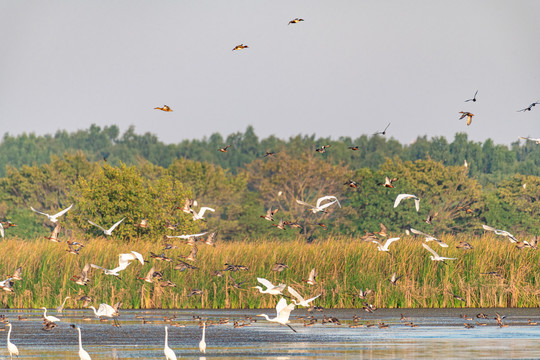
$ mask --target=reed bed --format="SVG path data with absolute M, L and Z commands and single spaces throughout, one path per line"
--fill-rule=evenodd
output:
M 92 296 L 94 304 L 123 302 L 122 308 L 144 309 L 161 308 L 269 308 L 275 306 L 280 297 L 260 293 L 251 287 L 258 285 L 255 277 L 264 277 L 276 284 L 283 282 L 293 287 L 306 297 L 322 294 L 315 304 L 327 308 L 358 308 L 367 302 L 377 307 L 395 308 L 482 307 L 537 307 L 539 303 L 539 252 L 532 249 L 518 249 L 504 238 L 491 235 L 475 237 L 453 235 L 442 238 L 450 246 L 443 249 L 433 242 L 428 243 L 439 255 L 459 258 L 445 263 L 431 261 L 428 253 L 421 245 L 422 237 L 405 237 L 391 245 L 390 254 L 377 251 L 375 244 L 345 237 L 332 238 L 307 244 L 300 239 L 287 242 L 269 239 L 223 242 L 214 247 L 199 245 L 197 270 L 178 271 L 173 269 L 176 262 L 162 262 L 149 258 L 149 252 L 162 253 L 162 247 L 154 241 L 141 240 L 130 244 L 118 243 L 100 238 L 88 242 L 78 256 L 66 252 L 67 246 L 42 239 L 32 240 L 10 239 L 2 241 L 3 259 L 0 265 L 0 273 L 6 278 L 21 265 L 23 280 L 14 282 L 14 293 L 2 292 L 0 299 L 4 308 L 38 308 L 44 306 L 54 309 L 67 295 L 72 298 L 65 307 L 79 308 L 82 303 L 74 300 L 83 295 Z M 143 266 L 135 260 L 121 275 L 121 279 L 104 275 L 101 270 L 91 269 L 88 286 L 79 286 L 69 279 L 80 272 L 86 262 L 112 269 L 118 265 L 118 255 L 132 250 L 139 252 L 150 262 Z M 152 266 L 163 273 L 164 277 L 177 285 L 173 288 L 146 283 L 136 278 L 144 276 Z M 213 276 L 214 270 L 223 270 L 225 263 L 246 265 L 249 271 L 225 272 L 223 277 Z M 189 246 L 178 241 L 178 249 L 166 251 L 166 255 L 176 260 L 180 255 L 189 253 Z M 318 271 L 318 285 L 308 285 L 304 281 L 313 267 Z M 285 263 L 290 267 L 279 274 L 270 270 L 275 261 Z M 365 301 L 356 296 L 359 289 L 372 289 L 373 293 Z M 454 246 L 460 241 L 466 241 L 475 247 L 471 250 L 461 250 Z M 230 274 L 237 282 L 246 281 L 242 291 L 231 286 Z M 394 272 L 403 276 L 394 286 L 388 280 Z M 188 296 L 191 289 L 203 289 L 203 295 Z M 466 303 L 455 298 L 452 293 L 464 297 Z M 497 272 L 502 278 L 484 273 Z

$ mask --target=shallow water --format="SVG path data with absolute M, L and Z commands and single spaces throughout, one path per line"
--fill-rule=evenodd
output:
M 343 325 L 321 324 L 323 313 L 317 312 L 311 313 L 319 320 L 313 327 L 303 327 L 303 320 L 294 317 L 309 314 L 303 309 L 294 310 L 291 316 L 292 325 L 298 332 L 294 332 L 288 328 L 259 318 L 248 327 L 233 328 L 233 320 L 245 321 L 245 317 L 265 313 L 271 317 L 275 317 L 275 309 L 262 310 L 181 310 L 121 311 L 119 328 L 95 319 L 92 312 L 87 310 L 64 310 L 64 314 L 58 315 L 62 320 L 53 331 L 41 331 L 42 310 L 7 310 L 3 312 L 14 326 L 10 340 L 18 346 L 21 359 L 78 359 L 78 335 L 75 329 L 70 328 L 68 324 L 77 324 L 81 327 L 83 346 L 94 359 L 163 359 L 164 325 L 169 326 L 169 345 L 180 358 L 203 358 L 197 347 L 202 333 L 193 315 L 217 322 L 221 318 L 229 318 L 229 324 L 211 326 L 206 330 L 207 358 L 234 359 L 355 359 L 359 358 L 380 359 L 409 358 L 419 359 L 488 358 L 508 359 L 513 358 L 540 358 L 540 342 L 531 340 L 540 339 L 540 327 L 527 324 L 529 319 L 540 322 L 540 309 L 418 309 L 378 310 L 373 313 L 367 313 L 362 310 L 325 310 L 324 315 L 338 317 Z M 354 314 L 360 317 L 360 324 L 385 322 L 389 328 L 367 327 L 349 328 Z M 7 331 L 0 332 L 0 355 L 8 355 L 6 344 Z M 496 312 L 507 317 L 503 321 L 509 327 L 499 328 L 493 318 Z M 466 330 L 464 323 L 476 324 L 477 320 L 488 325 Z M 419 327 L 405 326 L 400 319 L 402 314 Z M 164 322 L 163 317 L 177 316 L 172 324 Z M 488 314 L 490 319 L 476 319 L 478 313 Z M 143 324 L 139 316 L 143 316 L 152 324 Z M 459 314 L 466 314 L 474 320 L 464 320 Z M 23 316 L 24 321 L 17 320 L 19 315 Z M 83 315 L 92 319 L 83 321 Z

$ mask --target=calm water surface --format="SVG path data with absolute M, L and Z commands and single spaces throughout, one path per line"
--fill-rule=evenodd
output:
M 540 326 L 529 325 L 528 320 L 540 322 L 540 309 L 416 309 L 378 310 L 371 314 L 360 310 L 325 310 L 324 315 L 338 317 L 343 325 L 321 324 L 323 313 L 317 312 L 311 313 L 319 320 L 313 327 L 303 327 L 303 320 L 294 317 L 308 315 L 307 311 L 300 309 L 293 311 L 291 318 L 296 334 L 288 328 L 259 318 L 248 327 L 233 328 L 233 320 L 245 321 L 245 317 L 263 313 L 275 318 L 275 310 L 183 310 L 121 311 L 120 321 L 121 327 L 117 328 L 95 319 L 91 310 L 64 310 L 64 314 L 58 315 L 62 320 L 54 331 L 41 331 L 42 310 L 8 310 L 1 312 L 9 319 L 13 326 L 11 341 L 19 347 L 20 359 L 78 359 L 78 335 L 75 329 L 70 328 L 69 323 L 81 326 L 83 345 L 93 359 L 163 359 L 164 333 L 164 316 L 177 318 L 172 322 L 185 327 L 176 327 L 169 323 L 169 344 L 179 358 L 260 359 L 379 359 L 412 358 L 416 359 L 493 358 L 505 359 L 518 358 L 540 358 L 540 341 L 530 341 L 540 339 Z M 207 352 L 203 357 L 197 348 L 202 332 L 194 315 L 216 322 L 221 318 L 229 318 L 229 324 L 209 326 L 206 331 Z M 383 322 L 389 324 L 388 328 L 369 327 L 349 328 L 354 314 L 360 316 L 359 324 Z M 6 345 L 7 331 L 1 331 L 0 356 L 9 358 Z M 496 312 L 507 317 L 503 321 L 509 327 L 499 328 L 493 318 Z M 419 327 L 405 326 L 400 319 L 402 314 Z M 465 322 L 476 325 L 477 320 L 488 325 L 467 329 L 463 326 Z M 476 319 L 478 313 L 488 314 L 490 319 Z M 475 320 L 462 319 L 459 314 L 466 314 Z M 152 324 L 143 324 L 139 316 L 143 316 Z M 19 315 L 23 316 L 23 321 L 18 320 Z M 83 320 L 83 316 L 93 320 Z

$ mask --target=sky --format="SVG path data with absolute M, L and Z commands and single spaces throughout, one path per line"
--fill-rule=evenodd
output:
M 4 1 L 0 6 L 0 134 L 52 134 L 59 130 L 75 131 L 95 124 L 99 126 L 118 125 L 122 133 L 134 124 L 136 133 L 150 132 L 166 143 L 176 143 L 186 139 L 201 139 L 217 132 L 225 136 L 253 126 L 260 139 L 273 135 L 285 139 L 300 134 L 337 139 L 342 136 L 356 137 L 382 130 L 390 122 L 387 136 L 408 145 L 419 136 L 445 136 L 450 142 L 457 132 L 466 132 L 471 140 L 484 141 L 491 137 L 496 143 L 510 144 L 522 136 L 540 137 L 540 105 L 527 112 L 516 112 L 540 100 L 540 1 L 482 1 L 354 0 L 316 1 L 193 0 L 189 1 Z M 475 114 L 471 126 L 458 118 L 461 110 Z M 153 109 L 166 104 L 174 110 L 168 113 Z M 463 102 L 477 91 L 477 102 Z M 231 51 L 238 44 L 249 45 L 247 49 Z M 303 18 L 302 23 L 287 25 L 293 18 Z

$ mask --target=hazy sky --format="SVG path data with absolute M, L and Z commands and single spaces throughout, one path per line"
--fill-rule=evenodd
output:
M 253 125 L 260 138 L 272 134 L 284 139 L 299 133 L 333 138 L 371 134 L 392 122 L 387 135 L 407 144 L 420 135 L 454 137 L 455 132 L 467 132 L 471 140 L 482 141 L 489 137 L 498 143 L 510 144 L 520 136 L 540 137 L 540 105 L 525 113 L 517 111 L 540 99 L 540 1 L 383 1 L 307 1 L 203 0 L 181 1 L 3 1 L 0 6 L 0 133 L 19 134 L 23 132 L 53 133 L 60 129 L 71 131 L 88 128 L 93 122 L 101 126 L 117 124 L 122 132 L 134 124 L 138 133 L 151 132 L 167 143 L 207 136 L 215 132 L 227 135 Z M 458 120 L 460 110 L 475 113 L 471 127 Z M 476 90 L 480 90 L 477 103 L 464 103 Z M 168 114 L 153 108 L 168 104 L 174 111 Z M 230 51 L 239 43 L 247 44 L 249 49 Z M 286 25 L 297 16 L 306 20 L 298 24 Z

